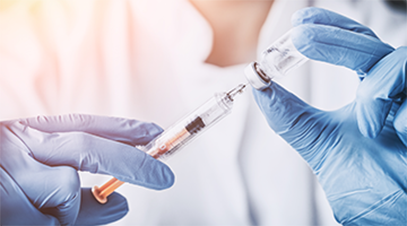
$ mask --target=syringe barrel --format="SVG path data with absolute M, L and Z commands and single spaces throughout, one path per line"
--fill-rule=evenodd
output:
M 155 158 L 163 160 L 167 159 L 200 134 L 219 121 L 224 117 L 230 113 L 233 106 L 233 100 L 225 93 L 218 93 L 196 110 L 178 122 L 171 126 L 161 134 L 141 149 Z
M 139 148 L 156 159 L 167 159 L 200 134 L 215 124 L 231 112 L 233 105 L 233 101 L 235 96 L 243 91 L 246 85 L 240 85 L 226 93 L 218 93 L 196 110 L 172 126 L 150 142 L 146 146 Z M 107 202 L 107 197 L 124 183 L 115 178 L 113 178 L 100 187 L 96 186 L 92 187 L 92 193 L 98 202 L 103 204 Z

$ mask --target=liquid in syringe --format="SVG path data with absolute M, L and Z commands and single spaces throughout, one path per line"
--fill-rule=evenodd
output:
M 164 160 L 162 159 L 167 159 L 203 132 L 221 120 L 232 111 L 233 103 L 236 95 L 242 93 L 246 86 L 242 84 L 227 92 L 223 93 L 217 93 L 209 100 L 196 110 L 180 121 L 176 123 L 150 142 L 144 147 L 140 148 L 154 158 Z M 113 178 L 100 187 L 95 186 L 92 190 L 94 197 L 101 203 L 107 203 L 107 197 L 116 189 L 125 183 L 115 178 Z
M 149 154 L 156 159 L 166 159 L 171 156 L 204 131 L 219 121 L 231 112 L 234 99 L 237 94 L 242 93 L 246 85 L 240 85 L 226 93 L 218 93 L 212 98 L 195 111 L 179 122 L 175 124 L 145 146 L 142 150 Z M 261 59 L 257 62 L 253 62 L 246 67 L 245 71 L 246 77 L 251 86 L 259 90 L 267 88 L 271 83 L 272 79 L 283 75 L 306 62 L 307 58 L 300 53 L 295 47 L 291 39 L 291 32 L 288 32 L 262 52 Z M 107 196 L 124 183 L 113 177 L 112 179 L 99 188 L 96 185 L 92 190 L 95 197 L 101 204 L 107 202 Z

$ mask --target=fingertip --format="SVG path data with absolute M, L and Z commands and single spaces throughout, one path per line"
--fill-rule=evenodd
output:
M 109 223 L 114 222 L 124 217 L 129 211 L 128 203 L 125 197 L 120 194 L 116 192 L 114 192 L 108 196 L 108 202 L 104 204 L 95 203 L 98 207 L 99 211 L 96 211 L 96 209 L 91 209 L 92 213 L 87 217 L 90 217 L 93 221 L 97 219 L 99 221 L 97 222 L 92 222 L 91 226 L 92 225 L 101 224 L 105 224 Z M 89 191 L 85 191 L 89 194 L 91 192 L 89 187 Z
M 313 23 L 313 19 L 316 14 L 320 13 L 321 9 L 320 8 L 312 7 L 307 7 L 297 11 L 292 15 L 291 20 L 292 26 L 295 27 L 300 25 L 309 23 Z
M 385 99 L 376 94 L 380 94 L 376 89 L 372 89 L 372 87 L 369 82 L 369 78 L 366 78 L 360 85 L 357 91 L 356 104 L 356 113 L 358 126 L 359 130 L 363 136 L 372 139 L 376 138 L 382 130 L 386 122 L 386 118 L 387 118 L 393 105 L 391 100 Z
M 162 190 L 167 189 L 173 186 L 173 185 L 175 181 L 175 176 L 173 172 L 169 166 L 163 163 L 162 171 L 163 179 L 161 185 L 162 186 L 158 189 L 156 190 Z
M 382 130 L 385 123 L 386 116 L 388 115 L 388 111 L 386 112 L 385 106 L 382 106 L 383 108 L 379 110 L 374 106 L 371 105 L 373 104 L 363 104 L 357 103 L 357 113 L 356 111 L 358 127 L 361 134 L 365 137 L 372 139 L 376 138 L 380 133 Z
M 146 183 L 141 185 L 151 189 L 158 190 L 164 190 L 169 188 L 173 185 L 175 180 L 175 176 L 173 172 L 169 166 L 164 163 L 160 161 L 155 159 L 148 155 L 147 160 L 145 166 L 143 166 L 141 170 L 146 171 L 151 171 L 148 173 L 141 173 L 147 177 L 144 179 Z
M 394 127 L 400 139 L 404 144 L 406 147 L 407 145 L 407 101 L 405 101 L 400 107 L 397 112 L 394 119 L 393 124 Z
M 296 49 L 302 54 L 308 58 L 314 60 L 327 62 L 329 63 L 341 65 L 346 64 L 346 62 L 343 62 L 343 53 L 348 51 L 349 46 L 343 40 L 347 38 L 351 38 L 348 32 L 341 29 L 324 25 L 312 24 L 302 24 L 292 29 L 291 34 L 291 39 Z
M 303 24 L 296 27 L 292 29 L 291 34 L 291 39 L 296 49 L 300 52 L 307 57 L 311 59 L 315 59 L 317 56 L 321 55 L 321 51 L 318 51 L 316 47 L 315 47 L 317 35 L 317 27 L 314 25 L 307 24 Z M 322 57 L 317 57 L 320 58 Z
M 264 89 L 260 90 L 254 89 L 253 87 L 252 92 L 256 102 L 260 109 L 264 112 L 268 112 L 268 108 L 274 104 L 275 96 L 273 95 L 273 91 L 271 88 L 272 85 L 273 87 L 273 81 L 272 84 L 268 87 Z
M 146 123 L 146 124 L 148 127 L 148 132 L 151 137 L 155 137 L 162 133 L 164 131 L 161 127 L 154 123 L 153 123 L 149 122 L 151 123 Z
M 137 162 L 131 164 L 131 169 L 124 174 L 118 175 L 113 175 L 117 178 L 122 181 L 129 182 L 133 184 L 139 185 L 151 189 L 158 190 L 162 190 L 166 189 L 170 187 L 174 184 L 175 177 L 172 171 L 169 166 L 162 162 L 158 160 L 143 152 L 139 151 L 136 158 Z M 125 167 L 122 167 L 122 170 L 125 170 Z
M 91 188 L 81 188 L 81 207 L 75 225 L 98 225 L 110 223 L 118 220 L 122 218 L 127 214 L 129 210 L 127 201 L 125 197 L 118 193 L 114 192 L 108 196 L 108 202 L 104 204 L 99 204 L 93 196 L 91 192 Z
M 393 122 L 395 130 L 401 134 L 407 134 L 407 124 L 404 122 L 407 122 L 406 119 L 400 120 L 404 117 L 397 117 L 399 118 L 395 118 L 394 123 Z
M 74 223 L 77 217 L 80 207 L 81 194 L 80 191 L 80 181 L 79 176 L 77 172 L 74 168 L 66 166 L 59 166 L 57 167 L 52 167 L 53 171 L 52 174 L 48 174 L 47 177 L 53 181 L 45 180 L 44 183 L 48 184 L 48 188 L 51 187 L 51 183 L 55 186 L 57 186 L 53 188 L 53 194 L 48 197 L 42 202 L 43 206 L 42 212 L 53 216 L 57 218 L 62 225 L 69 225 Z
M 110 208 L 108 208 L 109 214 L 103 214 L 106 215 L 104 216 L 109 215 L 109 219 L 106 219 L 105 223 L 108 223 L 116 221 L 124 217 L 129 211 L 128 203 L 126 198 L 120 194 L 116 192 L 113 192 L 108 198 L 109 200 L 109 205 L 113 206 Z
M 141 145 L 145 145 L 156 137 L 164 131 L 161 127 L 154 123 L 150 122 L 142 122 L 135 120 L 133 120 L 128 122 L 133 129 L 129 130 L 134 130 L 134 134 L 137 134 L 137 136 L 134 136 L 134 140 L 131 142 L 134 144 Z

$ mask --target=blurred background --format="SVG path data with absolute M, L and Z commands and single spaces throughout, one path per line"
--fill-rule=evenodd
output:
M 243 72 L 244 67 L 259 56 L 260 52 L 291 28 L 291 15 L 299 9 L 310 6 L 323 7 L 352 18 L 373 29 L 380 38 L 394 47 L 407 45 L 407 22 L 405 1 L 363 0 L 141 0 L 0 0 L 0 120 L 6 120 L 15 118 L 76 113 L 115 116 L 154 122 L 166 128 L 199 106 L 217 92 L 224 92 L 246 81 Z M 337 225 L 324 194 L 311 171 L 298 154 L 270 129 L 255 103 L 249 89 L 235 103 L 233 113 L 189 145 L 167 163 L 176 173 L 176 184 L 166 191 L 154 191 L 128 184 L 117 190 L 128 199 L 130 211 L 125 218 L 111 225 Z M 318 62 L 308 62 L 287 76 L 276 81 L 312 105 L 325 110 L 334 110 L 352 102 L 359 79 L 355 73 L 347 69 Z M 104 184 L 111 176 L 81 173 L 82 184 L 87 187 Z

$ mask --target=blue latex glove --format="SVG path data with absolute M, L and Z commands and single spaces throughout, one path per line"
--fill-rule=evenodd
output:
M 356 111 L 360 132 L 367 137 L 374 138 L 379 134 L 383 127 L 393 103 L 401 105 L 397 112 L 393 121 L 396 130 L 401 140 L 407 145 L 407 106 L 405 101 L 406 97 L 406 73 L 407 51 L 407 47 L 401 47 L 395 51 L 393 47 L 380 41 L 378 37 L 368 28 L 350 19 L 330 11 L 318 8 L 306 8 L 293 15 L 292 22 L 294 27 L 293 43 L 300 52 L 309 58 L 347 67 L 356 71 L 363 80 L 360 85 L 357 92 Z M 389 54 L 389 59 L 378 62 L 380 59 Z M 374 66 L 374 70 L 369 70 Z
M 308 163 L 316 175 L 326 194 L 338 222 L 344 225 L 405 225 L 407 221 L 407 176 L 406 119 L 406 107 L 405 100 L 407 48 L 403 47 L 396 50 L 380 41 L 371 30 L 347 18 L 326 10 L 315 8 L 307 8 L 296 13 L 293 17 L 294 30 L 292 34 L 293 43 L 303 54 L 310 58 L 348 67 L 359 72 L 364 78 L 359 87 L 357 98 L 354 102 L 336 111 L 325 112 L 308 105 L 276 83 L 272 83 L 268 88 L 261 91 L 254 90 L 254 95 L 257 102 L 272 129 L 289 143 Z
M 122 218 L 128 211 L 126 199 L 117 193 L 111 195 L 107 204 L 101 205 L 93 198 L 89 188 L 81 188 L 77 170 L 88 171 L 93 173 L 110 174 L 123 181 L 158 190 L 170 187 L 174 181 L 174 175 L 168 166 L 137 149 L 133 146 L 146 144 L 162 131 L 158 126 L 133 120 L 85 115 L 67 115 L 52 117 L 41 117 L 0 122 L 0 136 L 1 212 L 1 225 L 66 225 L 70 224 L 87 225 L 105 224 Z

